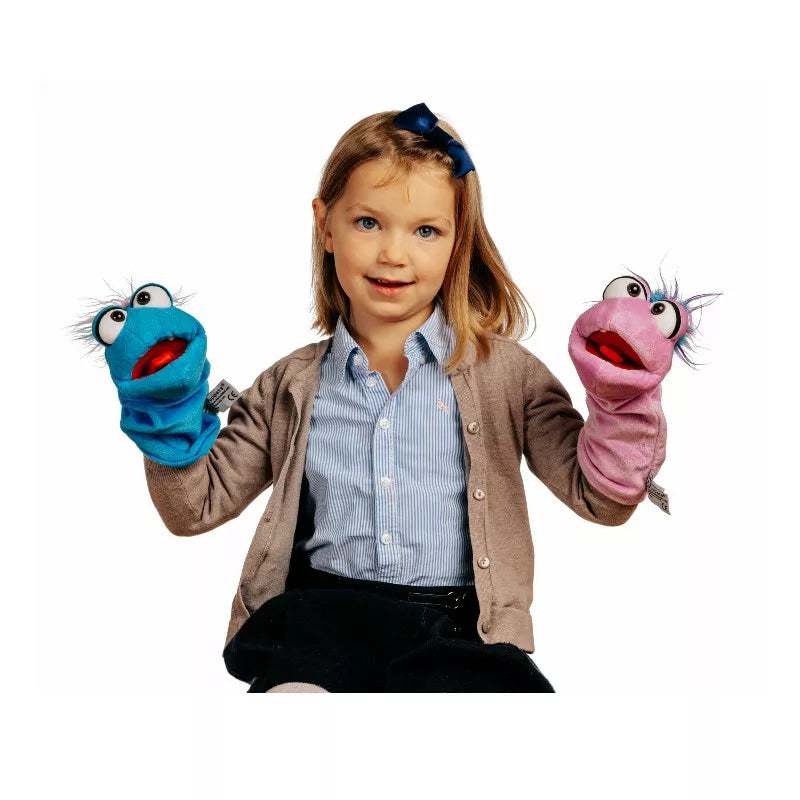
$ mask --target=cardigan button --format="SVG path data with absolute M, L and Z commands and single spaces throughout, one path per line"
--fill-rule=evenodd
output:
M 473 421 L 468 424 L 467 429 L 470 433 L 474 434 L 478 432 L 480 426 L 477 422 Z
M 481 500 L 485 498 L 485 493 L 479 488 L 474 491 L 473 496 L 476 500 Z
M 483 569 L 489 568 L 490 564 L 490 560 L 488 557 L 484 556 L 485 557 L 481 557 L 478 561 L 478 566 Z
M 481 629 L 483 633 L 489 633 L 489 627 L 488 623 L 484 622 L 481 626 Z

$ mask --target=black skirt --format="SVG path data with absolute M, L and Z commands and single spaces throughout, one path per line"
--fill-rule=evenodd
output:
M 284 682 L 304 682 L 318 685 L 331 692 L 555 692 L 528 654 L 510 643 L 485 644 L 477 634 L 478 602 L 473 586 L 425 587 L 355 580 L 316 570 L 301 561 L 293 560 L 285 592 L 265 602 L 242 626 L 222 653 L 229 674 L 250 684 L 249 692 L 263 692 Z

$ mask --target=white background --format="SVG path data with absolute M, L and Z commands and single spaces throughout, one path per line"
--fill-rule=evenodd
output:
M 124 681 L 131 693 L 234 693 L 246 688 L 226 675 L 220 653 L 244 555 L 268 495 L 258 498 L 241 518 L 198 538 L 178 540 L 166 531 L 149 499 L 140 453 L 119 429 L 119 404 L 106 368 L 95 367 L 63 333 L 87 295 L 103 295 L 107 286 L 155 282 L 197 293 L 185 307 L 207 330 L 213 385 L 222 376 L 241 389 L 281 356 L 319 337 L 309 328 L 311 207 L 323 162 L 344 130 L 373 109 L 403 108 L 422 100 L 454 124 L 465 141 L 483 184 L 486 222 L 510 271 L 536 312 L 537 331 L 523 343 L 546 362 L 585 411 L 582 389 L 565 348 L 573 321 L 616 275 L 633 270 L 656 282 L 659 264 L 666 278 L 677 275 L 687 294 L 721 290 L 725 295 L 703 313 L 701 367 L 697 372 L 677 361 L 664 386 L 669 458 L 657 479 L 672 497 L 671 517 L 646 502 L 623 528 L 607 529 L 576 518 L 529 473 L 523 460 L 535 549 L 535 661 L 560 692 L 598 694 L 733 691 L 763 679 L 767 607 L 767 551 L 748 548 L 762 505 L 750 465 L 765 461 L 765 443 L 756 426 L 728 435 L 752 399 L 742 391 L 741 363 L 756 363 L 761 343 L 738 332 L 766 235 L 766 108 L 763 88 L 753 83 L 472 84 L 468 91 L 432 83 L 424 93 L 408 84 L 364 88 L 357 98 L 333 96 L 317 110 L 311 84 L 249 83 L 50 84 L 40 90 L 38 139 L 39 269 L 50 294 L 63 300 L 44 318 L 39 339 L 48 382 L 70 387 L 55 414 L 42 384 L 40 458 L 63 475 L 47 492 L 40 519 L 40 631 L 60 653 L 81 652 L 61 665 L 71 691 L 109 692 Z
M 24 324 L 37 328 L 36 394 L 9 415 L 10 435 L 24 427 L 21 474 L 36 476 L 37 549 L 18 567 L 26 587 L 11 606 L 35 637 L 22 662 L 34 699 L 23 719 L 33 754 L 56 759 L 57 771 L 36 770 L 39 790 L 81 779 L 89 796 L 229 796 L 265 777 L 253 764 L 285 744 L 270 774 L 291 792 L 352 794 L 374 763 L 382 794 L 442 793 L 471 783 L 476 791 L 548 790 L 544 796 L 691 797 L 783 795 L 789 784 L 775 779 L 792 746 L 779 709 L 796 695 L 784 657 L 787 630 L 775 615 L 787 611 L 781 517 L 769 518 L 776 477 L 770 445 L 781 395 L 770 375 L 775 298 L 783 299 L 775 241 L 791 219 L 777 199 L 781 177 L 794 162 L 775 150 L 787 133 L 779 124 L 797 89 L 773 82 L 765 67 L 780 68 L 781 18 L 695 14 L 690 21 L 628 14 L 525 20 L 530 35 L 471 16 L 454 42 L 452 23 L 427 37 L 442 11 L 414 11 L 414 25 L 362 4 L 348 17 L 310 15 L 310 28 L 286 17 L 202 10 L 153 17 L 89 5 L 73 16 L 51 8 L 14 21 L 20 33 L 8 96 L 18 101 L 24 186 L 4 219 L 34 243 L 20 269 L 39 276 L 31 304 L 15 304 Z M 241 565 L 267 494 L 225 527 L 189 540 L 168 534 L 148 498 L 139 451 L 118 429 L 119 405 L 107 371 L 82 355 L 65 331 L 87 296 L 152 280 L 197 293 L 186 307 L 207 328 L 213 383 L 222 376 L 241 388 L 282 355 L 318 337 L 310 328 L 311 202 L 327 155 L 348 126 L 368 114 L 423 102 L 456 127 L 481 176 L 486 222 L 507 266 L 536 312 L 538 330 L 522 343 L 545 361 L 585 411 L 582 389 L 565 350 L 569 327 L 612 277 L 631 269 L 649 278 L 677 276 L 687 293 L 725 292 L 703 315 L 699 371 L 676 362 L 663 387 L 669 453 L 658 479 L 671 495 L 671 517 L 645 502 L 623 528 L 596 527 L 570 514 L 523 466 L 536 555 L 533 613 L 537 663 L 559 693 L 551 698 L 458 697 L 393 699 L 278 697 L 270 709 L 239 705 L 246 687 L 225 673 L 221 649 Z M 118 777 L 131 752 L 142 750 L 136 777 Z M 461 65 L 473 41 L 483 63 Z M 319 784 L 305 771 L 312 762 L 322 768 Z M 91 751 L 90 773 L 78 768 Z

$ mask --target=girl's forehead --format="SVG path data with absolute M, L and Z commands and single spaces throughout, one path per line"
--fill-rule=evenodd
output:
M 400 203 L 415 207 L 425 206 L 438 213 L 452 213 L 454 209 L 455 191 L 449 176 L 443 171 L 424 165 L 415 165 L 409 171 L 393 170 L 391 163 L 385 160 L 365 162 L 354 169 L 348 178 L 343 197 L 346 207 L 359 202 L 372 203 L 389 202 L 395 204 Z

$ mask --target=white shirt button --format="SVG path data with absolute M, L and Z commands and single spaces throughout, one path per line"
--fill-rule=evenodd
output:
M 483 569 L 489 568 L 490 564 L 490 560 L 488 557 L 484 556 L 485 557 L 481 557 L 478 561 L 478 566 Z
M 390 544 L 392 540 L 392 538 L 391 534 L 387 531 L 382 534 L 381 538 L 381 542 L 386 545 Z
M 426 357 L 425 355 L 421 355 L 419 358 L 419 363 L 423 364 L 426 363 Z
M 362 356 L 358 354 L 354 356 L 353 363 L 357 365 L 359 365 L 360 364 L 362 360 Z
M 388 418 L 383 417 L 379 422 L 379 426 L 384 430 L 388 429 L 390 425 L 390 420 L 389 422 Z
M 366 380 L 366 386 L 370 388 L 374 387 L 376 385 L 377 381 L 375 378 L 371 377 Z
M 382 477 L 380 482 L 383 487 L 387 487 L 391 485 L 391 478 L 387 476 L 383 476 L 385 477 Z

